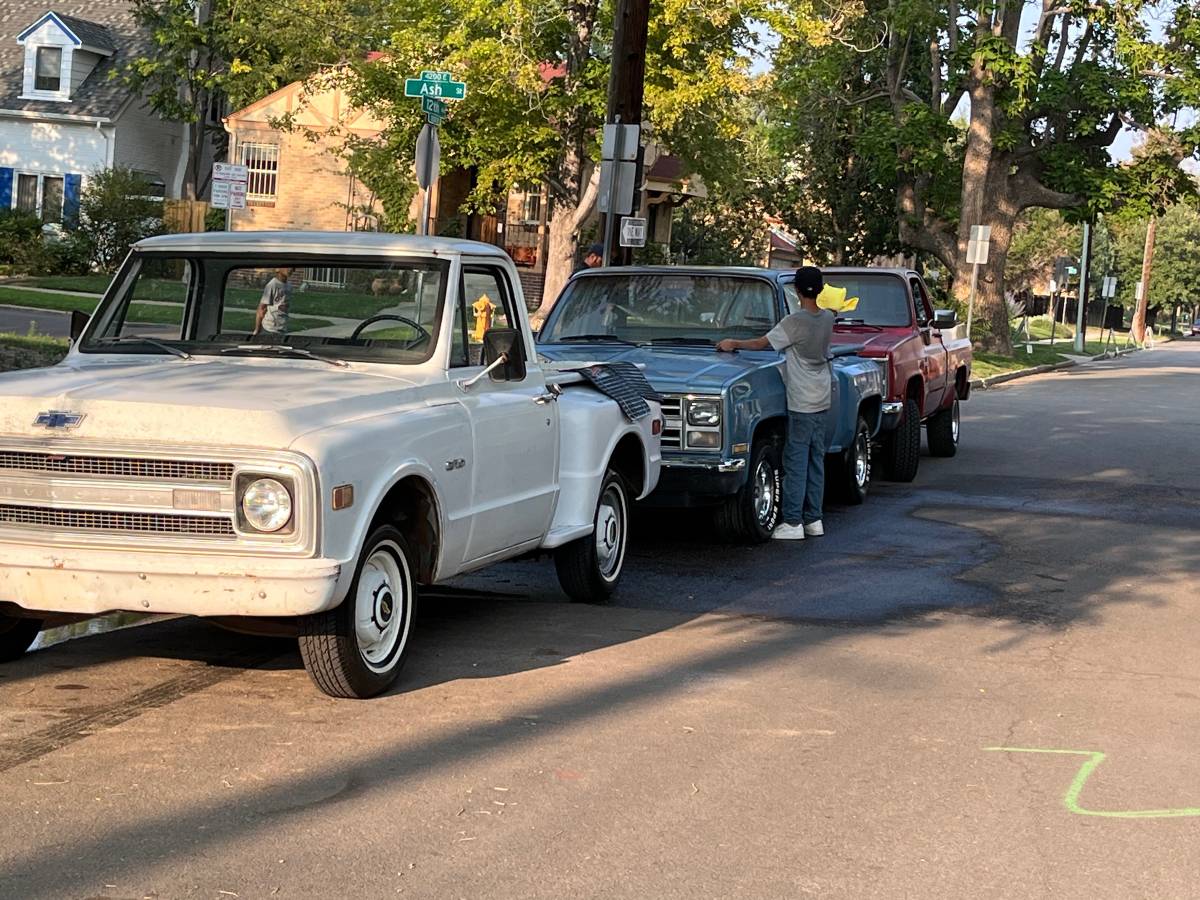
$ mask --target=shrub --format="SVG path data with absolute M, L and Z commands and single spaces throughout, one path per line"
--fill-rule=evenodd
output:
M 112 272 L 119 266 L 133 244 L 142 239 L 163 232 L 163 209 L 161 200 L 151 196 L 152 188 L 148 181 L 130 169 L 117 167 L 95 172 L 87 181 L 80 203 L 80 224 L 67 241 L 75 246 L 72 251 L 87 260 L 90 265 L 105 272 Z
M 0 210 L 0 264 L 10 265 L 17 269 L 25 269 L 31 255 L 37 252 L 42 240 L 42 222 L 35 213 L 14 209 Z

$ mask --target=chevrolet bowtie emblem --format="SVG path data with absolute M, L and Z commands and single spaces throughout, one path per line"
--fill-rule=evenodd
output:
M 78 427 L 85 417 L 85 414 L 55 410 L 40 412 L 33 422 L 34 426 L 39 426 L 51 429 L 72 429 Z

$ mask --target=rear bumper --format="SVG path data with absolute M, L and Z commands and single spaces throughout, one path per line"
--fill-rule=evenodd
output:
M 115 610 L 207 616 L 301 616 L 335 607 L 342 563 L 327 559 L 281 559 L 237 556 L 211 557 L 177 554 L 88 549 L 50 548 L 37 545 L 0 543 L 0 601 L 8 601 L 30 610 L 94 615 Z

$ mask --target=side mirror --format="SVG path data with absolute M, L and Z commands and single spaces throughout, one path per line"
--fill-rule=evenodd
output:
M 956 311 L 949 309 L 937 309 L 934 313 L 932 325 L 935 330 L 950 330 L 956 327 L 957 323 L 957 316 Z
M 70 314 L 69 335 L 72 346 L 78 342 L 90 319 L 88 314 L 74 309 Z
M 520 331 L 510 328 L 493 328 L 484 333 L 483 340 L 483 364 L 490 367 L 504 356 L 503 363 L 490 371 L 490 376 L 493 381 L 522 381 L 526 376 L 526 361 Z

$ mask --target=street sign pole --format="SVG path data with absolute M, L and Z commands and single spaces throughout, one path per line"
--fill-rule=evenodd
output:
M 638 128 L 642 121 L 650 0 L 614 0 L 613 37 L 607 99 L 606 122 L 621 123 L 628 128 Z M 632 249 L 619 247 L 619 231 L 622 212 L 613 213 L 611 206 L 603 221 L 605 247 L 619 248 L 614 263 L 628 266 L 632 261 Z M 642 180 L 640 169 L 639 156 L 635 154 L 633 163 L 635 172 L 634 185 L 635 199 Z M 636 200 L 630 213 L 637 214 L 639 205 Z M 611 260 L 606 253 L 606 264 Z M 621 159 L 619 152 L 614 158 Z M 614 164 L 614 170 L 621 168 Z
M 467 87 L 466 82 L 453 81 L 449 72 L 427 71 L 420 72 L 420 77 L 405 79 L 405 97 L 420 99 L 426 122 L 418 138 L 415 157 L 418 184 L 423 192 L 418 234 L 427 236 L 432 210 L 431 200 L 434 184 L 438 181 L 440 168 L 440 146 L 437 129 L 448 114 L 449 108 L 446 101 L 461 100 L 465 98 Z

